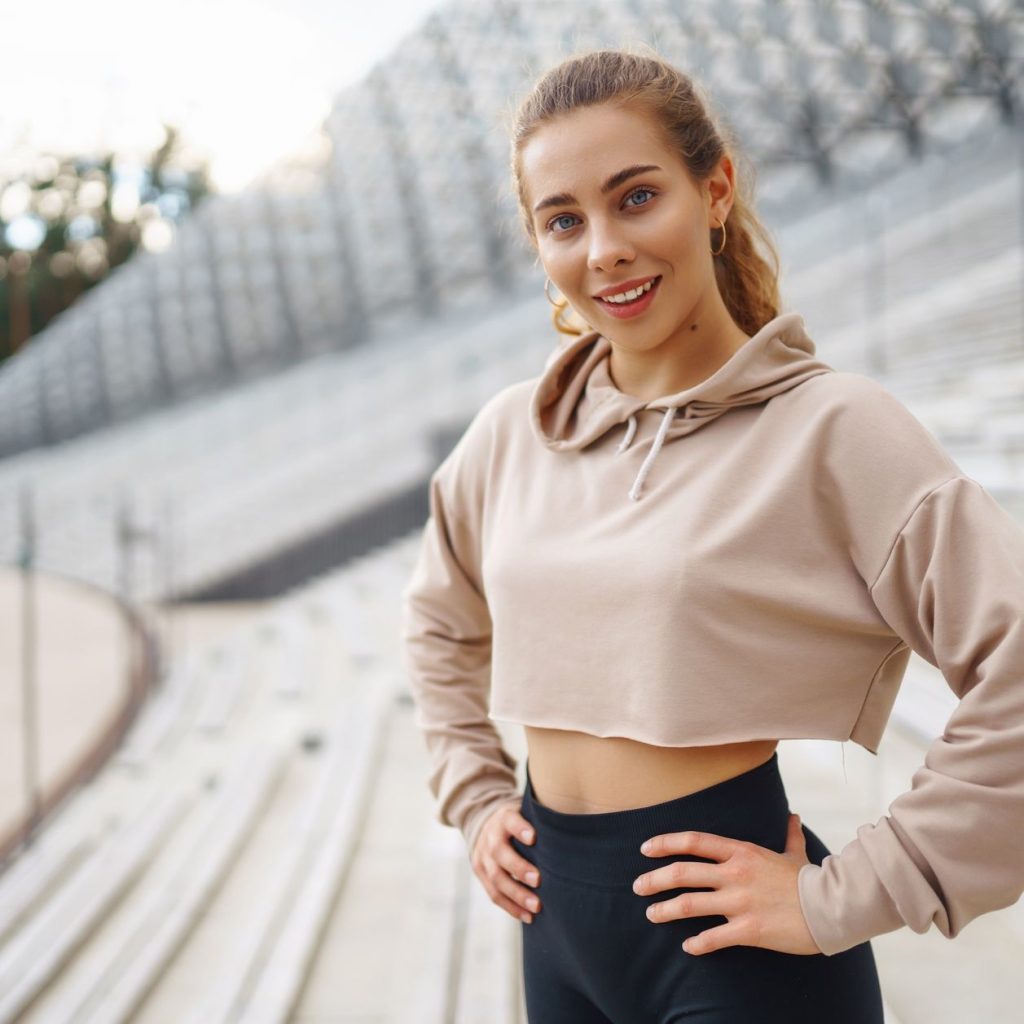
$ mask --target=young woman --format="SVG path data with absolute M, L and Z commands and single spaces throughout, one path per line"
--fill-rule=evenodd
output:
M 523 920 L 523 970 L 530 1024 L 769 1024 L 774 1021 L 879 1024 L 883 1010 L 870 937 L 905 926 L 922 933 L 933 923 L 950 939 L 977 915 L 1012 904 L 1024 889 L 1024 530 L 977 482 L 965 476 L 918 420 L 877 382 L 819 361 L 799 313 L 780 313 L 775 255 L 737 172 L 734 153 L 692 79 L 655 56 L 607 50 L 572 57 L 543 75 L 515 113 L 512 172 L 527 236 L 562 300 L 554 320 L 566 337 L 537 378 L 507 387 L 489 400 L 430 480 L 430 512 L 416 569 L 404 593 L 403 643 L 440 821 L 462 829 L 475 873 L 496 905 Z M 836 856 L 790 811 L 775 752 L 781 737 L 851 739 L 875 753 L 912 649 L 941 669 L 961 703 L 906 792 Z M 524 789 L 490 719 L 522 723 L 529 751 Z M 576 329 L 559 317 L 569 305 L 583 325 Z

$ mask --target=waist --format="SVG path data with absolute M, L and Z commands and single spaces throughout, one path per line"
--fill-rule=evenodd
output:
M 788 800 L 779 770 L 777 753 L 773 753 L 767 761 L 745 772 L 695 792 L 674 799 L 625 810 L 569 815 L 539 803 L 532 783 L 530 765 L 527 758 L 522 813 L 534 825 L 538 837 L 533 845 L 525 846 L 512 839 L 518 850 L 544 873 L 545 868 L 581 883 L 615 888 L 630 887 L 634 877 L 673 860 L 703 860 L 695 856 L 675 854 L 664 857 L 648 857 L 640 852 L 640 845 L 652 836 L 690 830 L 712 833 L 764 846 L 780 852 L 784 849 L 788 825 Z
M 525 726 L 532 785 L 539 803 L 568 814 L 594 813 L 632 809 L 684 796 L 738 775 L 765 762 L 774 753 L 779 741 L 771 739 L 702 746 L 678 747 L 657 746 L 621 736 L 601 737 L 578 731 Z

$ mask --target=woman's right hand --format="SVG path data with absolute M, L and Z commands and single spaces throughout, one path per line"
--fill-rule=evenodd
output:
M 532 890 L 517 880 L 522 879 L 532 886 L 539 885 L 539 873 L 536 867 L 517 852 L 510 841 L 511 836 L 528 845 L 535 841 L 535 830 L 529 821 L 520 814 L 521 798 L 517 797 L 501 806 L 486 819 L 479 833 L 472 852 L 471 861 L 474 872 L 483 884 L 491 900 L 514 917 L 527 923 L 532 923 L 532 912 L 541 908 L 539 900 Z

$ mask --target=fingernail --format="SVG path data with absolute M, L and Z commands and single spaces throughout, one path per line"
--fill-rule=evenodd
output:
M 525 829 L 521 831 L 521 836 L 524 841 L 528 841 L 532 840 L 533 836 L 533 831 L 530 829 Z
M 539 902 L 536 898 L 532 898 L 527 901 L 527 905 L 531 908 L 530 909 L 536 912 L 539 908 Z
M 538 876 L 536 872 L 528 872 L 525 877 L 528 884 L 535 885 L 538 883 Z
M 521 920 L 525 923 L 529 924 L 531 919 L 529 913 L 523 912 L 520 916 Z

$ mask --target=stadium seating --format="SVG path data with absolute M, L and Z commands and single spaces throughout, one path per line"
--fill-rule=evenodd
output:
M 947 107 L 1011 124 L 1024 54 L 1024 12 L 1010 0 L 894 3 L 865 0 L 637 0 L 579 5 L 569 0 L 462 0 L 438 8 L 363 80 L 340 93 L 320 132 L 301 153 L 288 154 L 241 194 L 211 197 L 177 231 L 171 248 L 158 254 L 141 252 L 52 322 L 0 369 L 0 457 L 56 442 L 221 390 L 326 352 L 344 351 L 395 329 L 410 330 L 428 319 L 499 303 L 533 274 L 508 183 L 508 146 L 503 119 L 530 79 L 570 50 L 648 42 L 706 83 L 715 105 L 762 173 L 764 211 L 781 225 L 837 191 L 878 180 L 910 155 L 920 158 L 948 128 Z
M 572 49 L 646 40 L 700 77 L 756 167 L 756 204 L 781 248 L 784 308 L 800 311 L 826 362 L 877 378 L 911 408 L 964 468 L 1024 521 L 1024 143 L 1006 113 L 1021 75 L 1024 14 L 1011 0 L 763 0 L 603 0 L 583 6 L 563 0 L 463 0 L 438 8 L 362 81 L 337 96 L 318 147 L 288 156 L 244 193 L 208 200 L 181 229 L 169 251 L 133 257 L 0 368 L 0 563 L 23 557 L 17 500 L 30 487 L 37 516 L 32 564 L 147 603 L 199 594 L 359 517 L 381 518 L 415 493 L 478 408 L 503 386 L 538 375 L 557 338 L 508 188 L 508 145 L 500 120 L 532 77 Z M 413 709 L 398 661 L 396 609 L 419 535 L 404 528 L 395 540 L 278 596 L 251 625 L 174 660 L 114 759 L 0 876 L 0 1020 L 68 1020 L 283 1021 L 296 1011 L 385 1020 L 525 1023 L 517 971 L 519 925 L 488 901 L 456 834 L 433 821 Z M 948 950 L 936 934 L 880 937 L 890 1024 L 998 1019 L 1024 995 L 1004 963 L 1024 952 L 1024 907 L 980 920 Z M 848 787 L 834 777 L 834 745 L 795 740 L 781 754 L 795 804 L 834 850 L 905 788 L 926 744 L 941 731 L 955 700 L 933 668 L 914 656 L 879 758 L 862 757 Z

